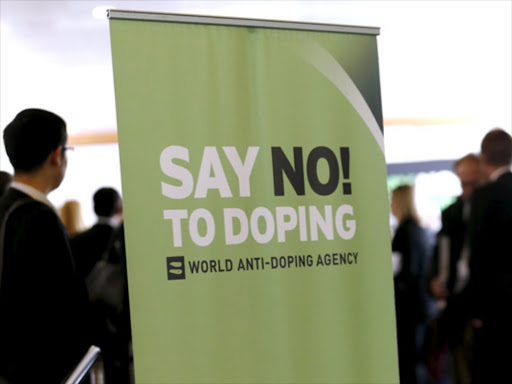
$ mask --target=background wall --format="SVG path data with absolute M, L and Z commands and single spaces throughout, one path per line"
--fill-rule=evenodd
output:
M 427 165 L 434 167 L 424 172 L 422 194 L 427 196 L 428 206 L 460 193 L 454 174 L 441 173 L 441 179 L 436 179 L 431 171 L 439 171 L 453 160 L 469 152 L 477 152 L 481 138 L 491 127 L 500 126 L 510 131 L 512 118 L 512 1 L 212 1 L 32 1 L 0 0 L 0 125 L 2 129 L 20 110 L 30 107 L 47 108 L 63 116 L 68 124 L 71 143 L 76 145 L 75 152 L 70 154 L 68 174 L 62 186 L 48 197 L 59 207 L 66 199 L 78 199 L 82 204 L 87 225 L 93 222 L 91 195 L 99 186 L 107 185 L 121 189 L 116 132 L 114 91 L 111 63 L 108 22 L 104 17 L 106 8 L 111 8 L 258 18 L 381 27 L 381 34 L 378 39 L 387 160 L 390 165 L 407 165 L 409 171 L 416 173 Z M 12 171 L 1 142 L 0 151 L 0 169 Z

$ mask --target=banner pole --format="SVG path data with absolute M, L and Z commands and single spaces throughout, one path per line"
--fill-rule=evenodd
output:
M 131 20 L 152 21 L 215 25 L 246 27 L 250 27 L 278 29 L 308 31 L 329 32 L 334 32 L 354 34 L 371 35 L 376 36 L 380 34 L 380 28 L 376 27 L 369 27 L 345 25 L 330 24 L 303 22 L 293 22 L 274 20 L 223 17 L 164 13 L 109 9 L 107 13 L 109 19 Z

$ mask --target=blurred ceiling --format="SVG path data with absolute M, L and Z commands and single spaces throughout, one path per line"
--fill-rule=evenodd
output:
M 116 132 L 115 106 L 108 20 L 93 18 L 93 9 L 102 6 L 121 9 L 258 18 L 381 27 L 381 34 L 378 38 L 384 116 L 389 125 L 416 120 L 489 121 L 510 130 L 512 96 L 512 1 L 257 1 L 28 1 L 0 0 L 0 122 L 2 129 L 19 110 L 29 107 L 49 108 L 66 118 L 71 134 L 86 134 L 92 132 Z

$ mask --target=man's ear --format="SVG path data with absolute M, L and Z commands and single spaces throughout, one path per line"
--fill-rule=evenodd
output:
M 60 166 L 62 162 L 62 146 L 60 146 L 50 153 L 49 158 L 50 164 L 58 166 Z

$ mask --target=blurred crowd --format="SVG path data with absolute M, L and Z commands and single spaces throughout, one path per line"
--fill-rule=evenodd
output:
M 0 372 L 0 384 L 10 383 L 63 382 L 92 344 L 101 347 L 107 383 L 133 383 L 130 321 L 123 222 L 122 198 L 115 189 L 108 187 L 98 189 L 92 198 L 97 221 L 91 228 L 84 227 L 79 201 L 70 200 L 57 210 L 46 197 L 61 184 L 67 168 L 67 132 L 64 120 L 51 112 L 38 109 L 21 111 L 3 132 L 6 151 L 14 170 L 14 176 L 0 171 Z M 510 382 L 512 377 L 506 364 L 511 361 L 512 251 L 509 238 L 512 234 L 512 138 L 503 129 L 493 129 L 482 139 L 480 154 L 469 154 L 454 163 L 454 170 L 460 180 L 463 193 L 443 211 L 441 231 L 433 235 L 422 226 L 414 201 L 414 185 L 401 185 L 392 191 L 391 211 L 398 224 L 392 236 L 392 249 L 400 382 L 406 384 L 469 384 Z
M 512 361 L 512 353 L 509 348 L 512 337 L 511 319 L 512 305 L 512 247 L 509 238 L 512 234 L 512 139 L 508 133 L 500 129 L 493 129 L 482 139 L 480 154 L 469 154 L 454 163 L 454 170 L 460 180 L 462 193 L 453 204 L 442 211 L 442 228 L 433 238 L 423 226 L 415 206 L 413 185 L 401 185 L 392 191 L 391 210 L 398 223 L 392 242 L 400 378 L 402 383 L 438 384 L 503 383 L 512 381 L 507 362 Z

